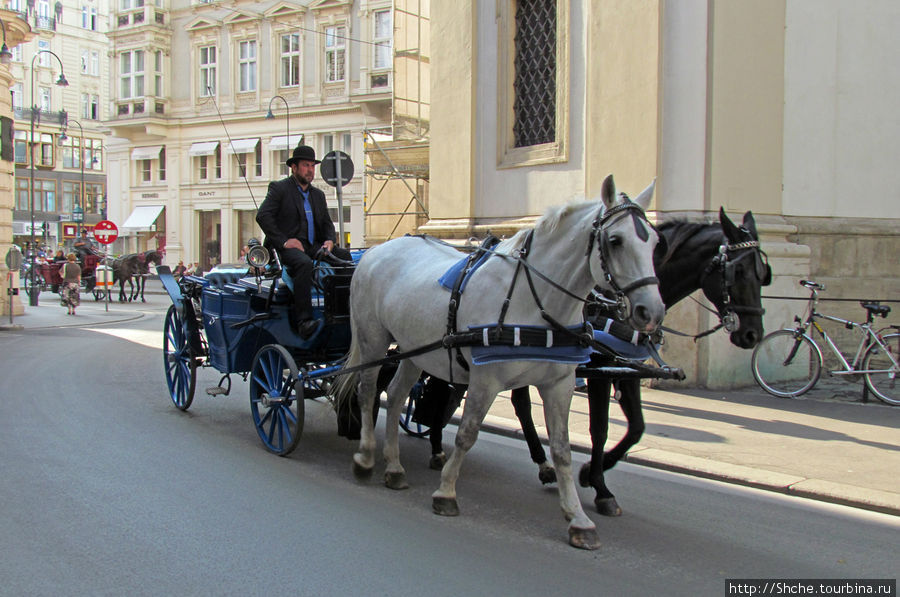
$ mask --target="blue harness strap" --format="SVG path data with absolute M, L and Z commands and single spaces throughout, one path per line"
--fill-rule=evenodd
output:
M 480 266 L 484 264 L 491 255 L 490 251 L 484 251 L 475 259 L 475 263 L 468 265 L 473 255 L 465 256 L 449 268 L 438 280 L 439 284 L 448 291 L 453 291 L 459 280 L 458 292 L 461 294 L 464 290 L 471 276 Z M 494 242 L 482 248 L 491 248 L 500 240 L 492 237 Z

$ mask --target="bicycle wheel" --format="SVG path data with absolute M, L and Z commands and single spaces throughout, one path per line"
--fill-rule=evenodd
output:
M 783 329 L 771 333 L 764 337 L 754 350 L 751 362 L 753 376 L 759 385 L 767 392 L 777 397 L 795 398 L 810 390 L 817 382 L 821 373 L 822 355 L 817 345 L 805 334 L 798 335 L 795 330 Z
M 897 378 L 900 374 L 897 364 L 900 359 L 900 334 L 894 333 L 882 336 L 882 340 L 886 347 L 887 351 L 877 344 L 870 347 L 867 351 L 862 363 L 862 368 L 868 372 L 864 374 L 865 382 L 872 393 L 885 403 L 893 405 L 900 405 L 900 385 Z

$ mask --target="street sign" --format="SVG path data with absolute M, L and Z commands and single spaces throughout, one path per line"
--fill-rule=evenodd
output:
M 84 220 L 84 212 L 80 206 L 75 206 L 73 210 L 73 214 L 72 221 L 78 223 L 82 223 Z
M 23 255 L 17 247 L 13 247 L 8 250 L 5 259 L 7 268 L 11 271 L 17 271 L 21 268 L 23 260 Z
M 101 244 L 108 245 L 114 242 L 118 236 L 118 228 L 114 222 L 107 220 L 102 220 L 95 225 L 93 230 L 96 240 Z
M 353 176 L 354 170 L 353 163 L 349 155 L 342 151 L 335 150 L 329 152 L 323 157 L 320 171 L 324 181 L 331 186 L 337 187 L 340 179 L 340 185 L 344 186 L 349 183 Z

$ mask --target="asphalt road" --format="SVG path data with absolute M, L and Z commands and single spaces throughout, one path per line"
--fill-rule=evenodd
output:
M 438 473 L 427 469 L 428 442 L 403 436 L 401 450 L 412 488 L 398 493 L 381 486 L 379 469 L 370 483 L 356 483 L 349 470 L 354 444 L 337 436 L 333 412 L 325 405 L 308 403 L 305 433 L 295 454 L 283 459 L 264 451 L 250 422 L 246 384 L 236 377 L 231 397 L 209 398 L 201 390 L 219 379 L 213 370 L 202 371 L 197 398 L 188 414 L 176 410 L 167 397 L 160 350 L 162 311 L 118 327 L 57 329 L 0 334 L 0 550 L 0 595 L 552 595 L 727 595 L 729 578 L 897 578 L 896 547 L 900 541 L 900 521 L 894 517 L 625 465 L 609 473 L 619 498 L 629 506 L 625 516 L 609 520 L 593 513 L 605 545 L 597 552 L 583 552 L 569 547 L 555 489 L 541 488 L 523 442 L 483 434 L 466 461 L 458 487 L 462 516 L 448 519 L 431 514 L 430 494 L 438 485 Z M 592 495 L 584 490 L 581 500 L 590 509 Z

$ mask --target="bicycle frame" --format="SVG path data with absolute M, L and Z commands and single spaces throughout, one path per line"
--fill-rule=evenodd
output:
M 872 322 L 868 321 L 862 324 L 845 319 L 821 313 L 816 310 L 817 302 L 817 292 L 812 289 L 812 295 L 809 301 L 808 316 L 802 323 L 799 317 L 795 317 L 795 321 L 799 324 L 797 332 L 807 335 L 819 351 L 822 352 L 812 335 L 808 331 L 811 326 L 826 343 L 826 345 L 839 360 L 842 368 L 828 372 L 833 375 L 857 375 L 880 372 L 883 370 L 863 370 L 858 368 L 862 359 L 871 346 L 877 345 L 884 349 L 896 368 L 899 364 L 881 340 L 878 333 L 872 329 Z M 848 360 L 825 329 L 820 325 L 817 319 L 821 319 L 840 324 L 848 329 L 859 330 L 864 334 L 860 339 L 857 349 L 852 361 Z M 793 352 L 786 361 L 791 360 L 794 356 Z

